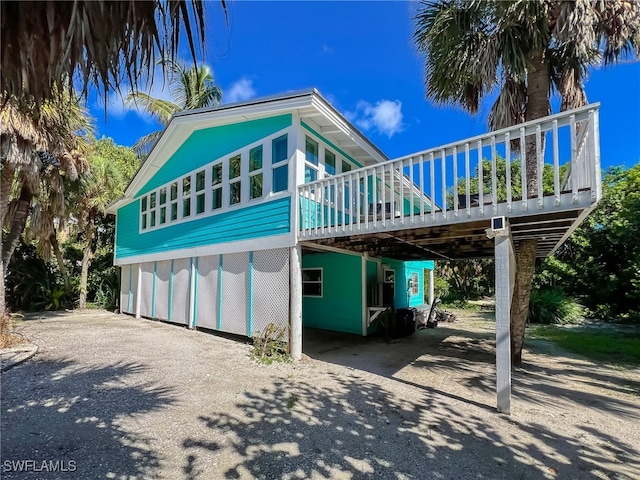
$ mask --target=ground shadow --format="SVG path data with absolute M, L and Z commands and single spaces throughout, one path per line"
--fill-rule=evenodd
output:
M 404 398 L 355 374 L 351 375 L 331 375 L 330 389 L 316 382 L 287 380 L 275 382 L 272 387 L 246 393 L 236 402 L 238 414 L 210 411 L 199 416 L 209 433 L 202 437 L 191 437 L 184 441 L 185 471 L 190 473 L 189 478 L 207 478 L 206 472 L 199 465 L 203 458 L 215 451 L 219 456 L 217 478 L 237 479 L 244 478 L 268 479 L 345 478 L 407 479 L 448 478 L 557 478 L 591 478 L 595 473 L 609 476 L 616 471 L 610 452 L 584 444 L 583 440 L 561 432 L 552 432 L 538 426 L 514 426 L 507 417 L 497 416 L 491 423 L 475 409 L 460 412 L 461 403 L 444 403 L 438 393 L 423 392 L 418 400 Z M 629 445 L 618 445 L 619 457 L 630 459 L 639 452 Z M 528 430 L 533 433 L 515 441 L 514 437 Z M 542 447 L 531 439 L 543 438 Z M 211 442 L 211 437 L 222 441 Z
M 89 478 L 155 478 L 160 467 L 161 456 L 149 447 L 149 439 L 120 428 L 118 419 L 161 409 L 173 403 L 171 389 L 158 387 L 149 383 L 139 383 L 131 387 L 124 380 L 129 376 L 144 372 L 145 366 L 135 363 L 125 363 L 96 367 L 80 367 L 72 358 L 53 361 L 31 361 L 2 374 L 2 394 L 1 459 L 2 478 L 44 478 L 50 479 Z M 35 463 L 29 464 L 19 463 L 28 460 Z M 57 471 L 46 471 L 57 466 Z

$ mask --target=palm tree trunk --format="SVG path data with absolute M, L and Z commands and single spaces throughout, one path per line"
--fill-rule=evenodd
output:
M 81 271 L 80 291 L 79 302 L 79 309 L 85 309 L 87 305 L 87 295 L 88 273 L 89 268 L 93 254 L 92 244 L 95 231 L 94 220 L 94 215 L 92 211 L 89 215 L 87 222 L 85 243 L 84 248 Z
M 52 246 L 57 262 L 60 271 L 64 281 L 66 291 L 69 291 L 71 288 L 70 278 L 65 264 L 64 265 L 64 260 L 55 231 L 50 235 L 50 242 Z
M 531 287 L 535 266 L 537 239 L 520 240 L 516 263 L 516 272 L 514 290 L 511 307 L 511 347 L 512 363 L 519 366 L 522 361 L 522 351 L 524 344 L 525 329 L 528 315 Z M 548 65 L 543 52 L 538 52 L 531 57 L 531 67 L 527 79 L 527 101 L 525 115 L 526 121 L 534 120 L 549 115 L 549 80 Z M 537 173 L 537 155 L 535 138 L 530 138 L 526 144 L 527 199 L 537 196 L 539 179 Z
M 6 240 L 2 245 L 2 258 L 5 276 L 11 258 L 14 251 L 18 244 L 25 227 L 27 219 L 31 209 L 31 204 L 34 197 L 34 194 L 26 181 L 21 188 L 20 196 L 17 201 L 17 206 L 14 214 L 10 221 L 9 230 Z
M 1 165 L 0 201 L 0 227 L 4 225 L 4 222 L 8 208 L 9 202 L 9 198 L 15 170 L 15 165 L 12 163 L 6 162 Z

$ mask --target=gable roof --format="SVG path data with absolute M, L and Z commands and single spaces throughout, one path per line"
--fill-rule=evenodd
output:
M 347 120 L 315 88 L 258 98 L 243 102 L 230 103 L 214 107 L 182 111 L 173 115 L 149 155 L 127 187 L 123 197 L 111 204 L 106 211 L 111 213 L 134 197 L 136 193 L 151 179 L 193 132 L 202 129 L 267 117 L 280 114 L 296 112 L 301 121 L 321 135 L 326 135 L 339 140 L 338 147 L 361 164 L 381 163 L 388 160 L 385 154 Z

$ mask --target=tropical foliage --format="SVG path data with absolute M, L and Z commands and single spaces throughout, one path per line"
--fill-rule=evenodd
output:
M 611 64 L 622 58 L 640 53 L 640 3 L 614 0 L 608 2 L 544 0 L 442 0 L 422 2 L 415 18 L 414 40 L 419 52 L 424 56 L 425 88 L 427 98 L 442 104 L 456 104 L 475 114 L 485 96 L 498 92 L 488 118 L 490 127 L 495 129 L 543 117 L 550 112 L 550 94 L 557 94 L 561 100 L 561 111 L 586 104 L 584 81 L 590 66 L 600 62 Z M 537 246 L 535 238 L 520 242 L 517 260 L 515 287 L 511 309 L 511 349 L 513 363 L 520 364 Z M 526 149 L 527 196 L 535 196 L 538 184 L 536 169 L 535 141 L 516 147 Z
M 180 38 L 188 42 L 194 61 L 196 57 L 196 38 L 202 46 L 205 40 L 205 21 L 204 2 L 180 0 L 81 1 L 63 2 L 50 0 L 38 2 L 1 1 L 1 77 L 0 90 L 18 99 L 21 104 L 40 104 L 55 96 L 55 92 L 71 88 L 75 82 L 65 82 L 67 78 L 75 79 L 85 94 L 91 84 L 104 91 L 115 89 L 125 80 L 131 85 L 137 85 L 139 79 L 151 70 L 157 58 L 176 58 Z M 226 13 L 225 1 L 221 1 L 222 6 Z
M 561 288 L 569 295 L 577 297 L 588 309 L 591 316 L 597 319 L 640 322 L 640 162 L 630 169 L 612 168 L 605 174 L 603 182 L 603 198 L 594 211 L 574 233 L 554 257 L 546 259 L 539 267 L 535 282 L 538 288 Z

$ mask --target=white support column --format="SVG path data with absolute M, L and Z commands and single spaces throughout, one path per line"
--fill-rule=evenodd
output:
M 434 301 L 434 270 L 429 270 L 429 275 L 428 273 L 429 279 L 429 292 L 428 296 L 429 300 L 429 305 L 433 305 Z M 435 264 L 434 267 L 435 269 Z
M 196 297 L 195 290 L 195 282 L 196 274 L 195 261 L 195 257 L 190 258 L 190 272 L 189 293 L 188 328 L 193 330 L 195 321 L 195 301 Z
M 301 359 L 302 355 L 302 261 L 301 246 L 298 244 L 290 248 L 290 317 L 289 321 L 290 329 L 290 355 L 293 361 L 297 361 Z
M 141 318 L 141 297 L 142 275 L 142 264 L 138 262 L 137 267 L 138 271 L 137 278 L 136 291 L 135 314 L 135 318 Z
M 500 235 L 495 237 L 495 307 L 496 329 L 496 380 L 497 410 L 502 413 L 510 414 L 511 406 L 511 371 L 510 312 L 515 276 L 515 258 L 512 238 L 508 227 L 505 232 L 500 232 Z

